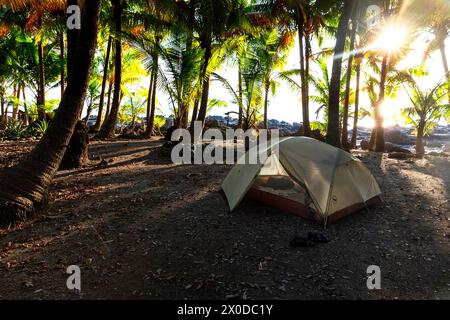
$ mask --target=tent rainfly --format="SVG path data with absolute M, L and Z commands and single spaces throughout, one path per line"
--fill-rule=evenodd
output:
M 241 201 L 246 197 L 271 205 L 283 211 L 295 214 L 305 218 L 313 220 L 326 226 L 345 216 L 370 206 L 381 202 L 381 190 L 372 174 L 360 160 L 349 153 L 311 138 L 301 137 L 291 137 L 282 139 L 268 148 L 268 157 L 265 163 L 255 164 L 237 164 L 231 171 L 222 184 L 222 188 L 227 198 L 230 210 L 234 211 Z M 278 148 L 278 153 L 272 151 L 274 147 Z M 246 155 L 248 160 L 250 150 Z

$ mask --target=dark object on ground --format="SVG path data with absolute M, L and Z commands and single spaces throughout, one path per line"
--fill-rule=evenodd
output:
M 369 141 L 365 140 L 362 140 L 360 146 L 362 150 L 368 150 L 369 148 Z
M 331 242 L 329 238 L 323 234 L 319 232 L 308 232 L 306 236 L 297 236 L 293 239 L 292 239 L 290 243 L 291 247 L 295 248 L 304 247 L 312 247 L 316 245 L 314 244 L 321 243 L 326 243 Z
M 415 157 L 415 155 L 411 153 L 395 152 L 393 152 L 389 154 L 388 158 L 391 159 L 405 160 L 410 159 Z
M 89 127 L 89 134 L 95 135 L 99 133 L 99 130 L 98 130 L 93 127 Z
M 102 158 L 100 158 L 100 162 L 97 165 L 98 168 L 105 168 L 110 164 L 114 162 L 114 159 L 112 158 L 108 160 L 106 160 Z
M 386 152 L 390 153 L 394 152 L 403 153 L 412 154 L 412 152 L 410 150 L 396 146 L 393 144 L 389 142 L 388 141 L 385 145 L 385 148 Z
M 307 247 L 311 247 L 315 246 L 315 243 L 305 237 L 296 237 L 290 241 L 290 246 L 294 248 Z
M 308 232 L 307 235 L 307 239 L 313 242 L 318 243 L 326 243 L 330 242 L 330 239 L 325 235 L 321 233 L 317 232 Z
M 165 139 L 166 141 L 170 141 L 172 140 L 172 136 L 173 132 L 178 128 L 175 126 L 171 126 L 173 127 L 170 127 L 167 131 L 165 135 Z
M 79 121 L 76 125 L 74 132 L 65 153 L 59 168 L 61 170 L 68 170 L 83 167 L 88 161 L 88 152 L 89 138 L 88 129 L 86 125 L 83 121 Z

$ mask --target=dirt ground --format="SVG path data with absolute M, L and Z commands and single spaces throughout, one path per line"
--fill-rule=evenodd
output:
M 375 175 L 383 191 L 385 202 L 382 206 L 345 218 L 325 231 L 318 225 L 259 203 L 246 200 L 235 213 L 229 213 L 220 185 L 232 166 L 175 166 L 160 149 L 161 141 L 93 142 L 90 149 L 91 165 L 80 170 L 59 172 L 51 189 L 49 207 L 33 221 L 0 231 L 0 298 L 7 299 L 329 299 L 450 299 L 450 159 L 440 157 L 403 161 L 387 159 L 385 154 L 357 153 Z M 29 151 L 33 142 L 0 142 L 0 167 L 12 164 Z M 324 232 L 332 241 L 309 248 L 291 248 L 291 239 L 308 231 Z M 68 265 L 80 265 L 82 281 L 81 293 L 70 292 L 66 286 Z M 382 290 L 369 291 L 366 285 L 367 269 L 371 265 L 381 266 Z M 108 165 L 99 167 L 100 159 L 105 159 Z

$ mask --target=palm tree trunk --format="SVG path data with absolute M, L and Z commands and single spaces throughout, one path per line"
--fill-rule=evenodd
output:
M 375 152 L 385 152 L 385 143 L 383 122 L 384 122 L 383 116 L 381 112 L 381 108 L 384 101 L 385 95 L 385 86 L 387 74 L 389 55 L 386 53 L 383 58 L 381 71 L 380 84 L 380 91 L 379 98 L 375 106 Z
M 85 2 L 83 14 L 80 42 L 76 52 L 77 66 L 71 74 L 61 103 L 54 120 L 41 140 L 28 157 L 17 165 L 4 170 L 0 174 L 0 224 L 5 225 L 24 219 L 34 214 L 46 201 L 48 189 L 64 155 L 67 146 L 71 138 L 76 124 L 82 111 L 87 89 L 95 51 L 98 28 L 98 21 L 100 10 L 101 0 L 91 0 Z
M 151 137 L 153 133 L 154 126 L 154 122 L 156 107 L 156 95 L 158 76 L 157 78 L 158 66 L 158 61 L 159 59 L 157 54 L 155 54 L 154 57 L 153 73 L 154 75 L 153 77 L 151 101 L 150 114 L 148 121 L 148 123 L 146 133 L 146 137 Z
M 241 61 L 239 57 L 238 59 L 238 89 L 239 107 L 239 111 L 237 128 L 242 128 L 243 116 L 243 87 L 242 74 L 242 70 Z
M 39 73 L 38 96 L 37 106 L 38 108 L 38 119 L 40 120 L 44 120 L 46 116 L 45 109 L 45 77 L 44 58 L 44 54 L 42 41 L 38 41 L 38 53 Z
M 115 29 L 117 37 L 115 43 L 115 73 L 114 94 L 112 104 L 110 111 L 109 116 L 105 121 L 98 135 L 98 138 L 104 138 L 102 139 L 113 138 L 115 135 L 115 131 L 117 122 L 117 118 L 120 106 L 121 94 L 122 66 L 122 45 L 120 36 L 122 27 L 122 9 L 121 0 L 113 0 L 113 12 L 115 24 Z
M 0 89 L 0 122 L 5 121 L 5 106 L 4 91 L 3 82 L 1 82 Z
M 346 87 L 344 105 L 344 111 L 342 125 L 342 138 L 341 136 L 342 145 L 345 149 L 349 147 L 348 136 L 348 129 L 349 107 L 350 98 L 351 84 L 351 80 L 353 61 L 354 53 L 353 55 L 354 46 L 355 48 L 356 30 L 355 26 L 356 22 L 355 19 L 352 19 L 353 28 L 352 28 L 350 44 L 347 71 Z
M 425 127 L 425 122 L 424 120 L 420 120 L 417 130 L 416 149 L 416 154 L 420 156 L 424 155 L 425 153 L 424 144 L 423 140 Z
M 447 81 L 448 87 L 448 101 L 450 105 L 450 75 L 447 57 L 446 56 L 446 52 L 445 43 L 443 40 L 440 45 L 440 51 L 444 70 Z
M 308 36 L 305 36 L 305 82 L 304 87 L 305 85 L 306 107 L 306 118 L 303 119 L 305 130 L 305 135 L 309 136 L 311 131 L 309 116 L 309 83 L 310 65 L 310 61 L 312 53 L 312 49 L 310 40 L 310 36 L 306 35 Z
M 108 85 L 109 87 L 108 92 L 108 96 L 105 115 L 105 122 L 109 117 L 111 103 L 111 100 L 113 87 L 113 83 L 110 82 Z
M 264 129 L 269 129 L 268 124 L 268 101 L 269 97 L 270 83 L 269 84 L 266 80 L 265 88 L 265 92 L 264 109 Z
M 191 118 L 191 122 L 190 131 L 193 132 L 194 126 L 194 122 L 197 121 L 198 112 L 199 102 L 200 104 L 199 97 L 197 96 L 194 101 L 193 113 Z
M 100 128 L 102 121 L 104 105 L 105 94 L 107 81 L 108 79 L 108 72 L 110 56 L 112 44 L 112 38 L 113 37 L 109 36 L 108 41 L 106 55 L 104 65 L 102 84 L 100 96 L 99 107 L 96 122 L 93 128 L 94 131 L 98 131 Z
M 69 77 L 72 70 L 72 67 L 75 66 L 75 54 L 77 49 L 77 45 L 79 36 L 79 30 L 75 29 L 67 29 L 67 77 Z M 68 0 L 67 3 L 68 6 L 77 5 L 79 5 L 79 0 Z
M 150 111 L 149 116 L 147 120 L 147 126 L 146 130 L 145 137 L 149 138 L 152 136 L 154 127 L 154 120 L 156 108 L 156 94 L 158 77 L 159 61 L 159 56 L 155 49 L 153 56 L 153 58 L 152 73 L 153 77 L 151 85 L 151 98 Z M 156 40 L 157 44 L 158 44 L 160 40 L 158 39 Z
M 301 87 L 302 111 L 303 123 L 303 127 L 304 135 L 309 137 L 310 133 L 309 115 L 308 100 L 307 89 L 306 85 L 307 79 L 306 81 L 305 62 L 305 54 L 304 43 L 303 30 L 299 21 L 298 26 L 299 24 L 298 35 L 299 39 L 300 57 L 300 65 Z
M 148 127 L 150 122 L 151 108 L 151 103 L 153 91 L 154 74 L 152 69 L 150 76 L 150 82 L 148 90 L 147 100 L 146 117 L 146 123 L 147 123 L 145 135 L 146 138 L 148 138 L 151 136 L 148 136 Z
M 339 114 L 340 92 L 340 87 L 342 63 L 343 54 L 345 49 L 345 44 L 349 21 L 352 14 L 352 9 L 354 4 L 354 0 L 345 0 L 344 5 L 343 12 L 340 18 L 338 29 L 336 36 L 336 44 L 334 52 L 334 57 L 333 61 L 332 74 L 330 82 L 329 107 L 328 118 L 328 125 L 326 142 L 336 147 L 340 147 L 340 123 Z
M 352 149 L 356 149 L 356 144 L 358 128 L 359 108 L 360 87 L 361 67 L 361 63 L 358 61 L 355 67 L 356 69 L 356 81 L 355 98 L 355 102 L 354 119 L 352 135 L 351 142 L 351 147 Z
M 208 104 L 209 94 L 209 86 L 210 78 L 208 72 L 208 68 L 209 64 L 212 54 L 212 40 L 210 34 L 205 41 L 205 48 L 204 63 L 202 71 L 202 92 L 199 111 L 197 121 L 205 122 Z
M 27 126 L 29 125 L 28 104 L 27 106 L 26 93 L 25 86 L 22 87 L 22 91 L 23 103 L 25 116 L 24 121 L 24 125 Z
M 64 33 L 61 33 L 60 36 L 60 57 L 61 61 L 65 62 L 65 50 Z M 65 67 L 63 64 L 63 67 L 61 69 L 61 73 L 60 78 L 61 76 L 61 82 L 60 86 L 61 90 L 61 100 L 63 96 L 65 88 Z
M 15 98 L 15 100 L 13 104 L 13 112 L 12 117 L 14 120 L 18 120 L 18 110 L 20 102 L 20 97 L 21 87 L 19 83 L 17 86 L 16 94 L 14 98 Z
M 86 122 L 88 121 L 90 116 L 92 112 L 92 104 L 89 104 L 88 108 L 87 109 L 87 113 L 84 119 L 85 123 Z

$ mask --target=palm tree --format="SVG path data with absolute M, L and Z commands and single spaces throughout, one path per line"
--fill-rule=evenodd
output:
M 346 84 L 345 90 L 344 111 L 342 125 L 341 143 L 344 148 L 348 149 L 350 146 L 348 140 L 348 125 L 349 111 L 350 97 L 351 83 L 353 62 L 355 53 L 355 46 L 357 31 L 357 23 L 358 3 L 356 3 L 353 12 L 351 20 L 351 26 L 350 37 L 349 52 L 347 69 Z
M 196 120 L 204 122 L 205 120 L 208 107 L 209 92 L 210 76 L 211 72 L 210 63 L 213 56 L 213 49 L 214 41 L 220 43 L 224 37 L 233 35 L 233 31 L 236 27 L 236 23 L 241 23 L 241 19 L 239 1 L 235 0 L 207 0 L 196 2 L 198 14 L 195 22 L 199 36 L 198 40 L 203 52 L 203 63 L 200 76 L 202 82 L 201 95 L 198 116 Z
M 335 15 L 332 9 L 336 6 L 333 1 L 286 0 L 270 0 L 271 14 L 278 16 L 278 24 L 286 24 L 291 28 L 289 24 L 293 23 L 297 31 L 298 35 L 300 66 L 300 71 L 302 106 L 303 127 L 304 135 L 309 136 L 311 130 L 309 116 L 309 85 L 310 61 L 312 57 L 311 40 L 315 33 L 321 43 L 320 31 L 324 29 L 329 29 L 328 22 Z
M 107 82 L 108 78 L 108 74 L 110 58 L 112 45 L 112 38 L 110 35 L 108 38 L 107 48 L 104 61 L 103 74 L 100 97 L 99 106 L 96 122 L 93 128 L 93 130 L 97 132 L 99 130 L 102 123 L 103 113 L 104 104 L 106 89 Z
M 435 2 L 433 2 L 434 10 L 433 14 L 428 18 L 427 29 L 434 35 L 434 39 L 430 42 L 426 51 L 426 55 L 435 50 L 439 50 L 441 56 L 444 73 L 446 77 L 448 88 L 448 101 L 450 104 L 450 74 L 448 62 L 446 54 L 446 49 L 445 42 L 449 35 L 450 25 L 450 2 L 443 0 L 438 0 Z
M 354 0 L 345 0 L 336 35 L 336 43 L 334 51 L 332 74 L 330 84 L 330 89 L 328 109 L 328 127 L 327 131 L 326 142 L 334 146 L 341 147 L 340 138 L 339 104 L 340 100 L 341 74 L 342 63 L 349 21 L 354 7 Z
M 274 94 L 278 83 L 277 80 L 283 79 L 287 80 L 291 84 L 296 85 L 296 82 L 292 80 L 289 76 L 293 74 L 299 73 L 298 70 L 291 70 L 287 72 L 283 72 L 283 67 L 287 62 L 288 55 L 293 46 L 293 35 L 291 32 L 279 33 L 278 29 L 275 28 L 269 31 L 264 32 L 254 41 L 250 41 L 251 52 L 259 60 L 259 66 L 262 70 L 262 86 L 264 90 L 264 128 L 268 129 L 268 114 L 269 94 L 272 88 L 272 93 Z
M 363 54 L 356 54 L 354 58 L 355 60 L 355 64 L 356 82 L 355 91 L 354 112 L 353 123 L 352 136 L 350 146 L 353 149 L 357 148 L 356 147 L 358 129 L 359 111 L 360 94 L 361 82 L 361 66 L 363 58 Z
M 324 120 L 320 127 L 328 127 L 328 113 L 329 111 L 327 107 L 329 102 L 329 97 L 331 84 L 330 77 L 330 71 L 328 67 L 326 55 L 325 55 L 318 58 L 316 62 L 320 70 L 320 74 L 316 75 L 310 75 L 310 79 L 309 81 L 312 85 L 316 94 L 310 95 L 310 100 L 314 102 L 318 105 L 318 109 L 316 111 L 317 118 L 323 109 L 324 114 Z M 344 90 L 346 82 L 347 73 L 343 73 L 340 83 L 340 105 L 342 105 L 346 95 Z M 339 113 L 339 119 L 343 119 L 343 108 L 340 108 Z M 313 124 L 316 126 L 320 123 L 317 122 Z
M 34 214 L 45 202 L 48 189 L 63 157 L 66 149 L 82 110 L 86 93 L 96 45 L 101 0 L 86 1 L 84 7 L 79 42 L 76 53 L 77 67 L 73 69 L 69 77 L 66 90 L 54 120 L 39 143 L 26 159 L 15 166 L 3 170 L 0 174 L 0 222 L 4 225 L 15 221 L 24 219 Z
M 100 131 L 97 136 L 99 138 L 112 138 L 115 136 L 115 132 L 118 114 L 120 106 L 121 95 L 122 75 L 122 28 L 122 19 L 123 5 L 121 0 L 113 0 L 113 17 L 115 29 L 115 58 L 114 66 L 115 70 L 114 85 L 114 93 L 113 97 L 112 104 L 108 117 L 105 121 Z
M 408 94 L 411 103 L 410 107 L 402 109 L 402 114 L 406 119 L 408 124 L 411 124 L 415 127 L 417 136 L 416 145 L 416 153 L 422 156 L 425 152 L 423 140 L 424 136 L 430 132 L 439 121 L 440 119 L 444 118 L 448 121 L 450 118 L 450 104 L 443 104 L 442 101 L 447 96 L 446 81 L 443 81 L 437 84 L 428 90 L 422 90 L 419 85 L 419 82 L 410 73 L 405 75 L 408 81 L 406 82 L 409 87 Z
M 127 100 L 122 109 L 119 116 L 122 120 L 121 123 L 130 122 L 130 125 L 133 129 L 136 125 L 138 117 L 145 112 L 145 108 L 146 100 L 143 94 L 143 90 L 140 92 L 134 92 L 129 95 Z
M 169 102 L 172 107 L 175 117 L 175 126 L 182 127 L 185 116 L 185 111 L 189 106 L 193 104 L 198 94 L 200 85 L 199 77 L 199 73 L 202 63 L 202 53 L 200 48 L 194 45 L 190 50 L 185 45 L 185 37 L 173 35 L 166 47 L 158 46 L 158 53 L 163 63 L 164 67 L 158 70 L 161 87 L 169 96 Z

